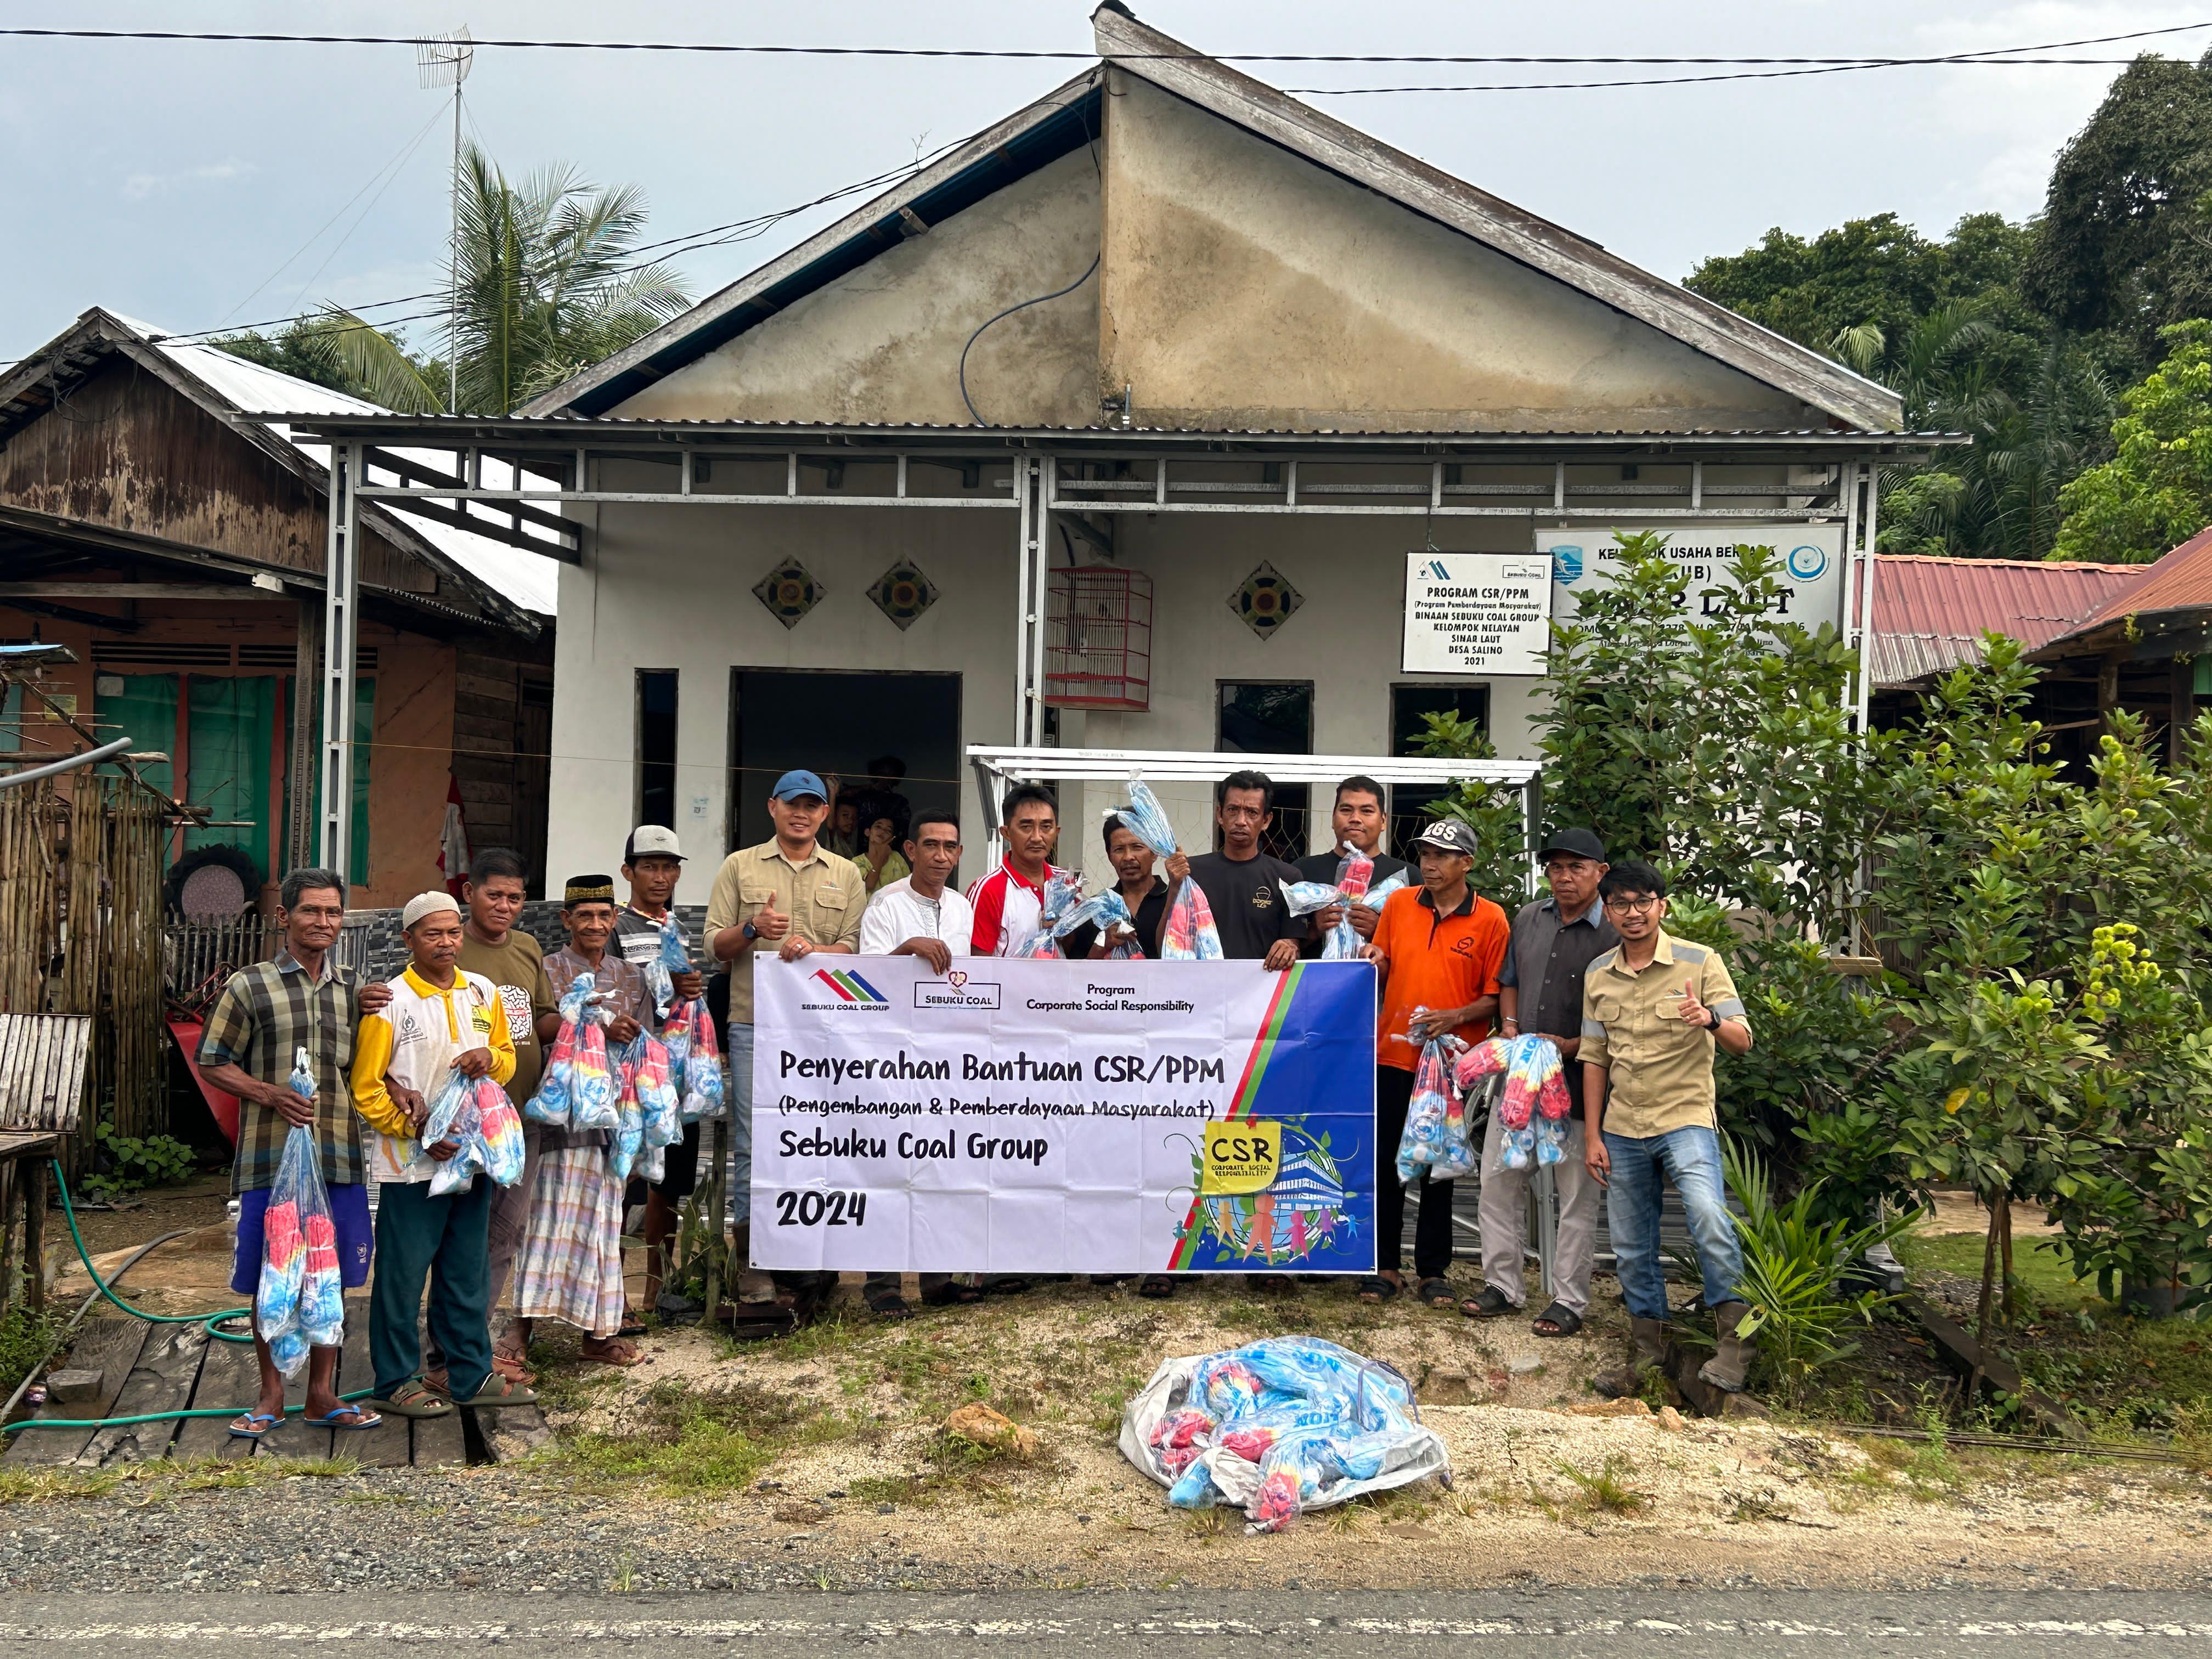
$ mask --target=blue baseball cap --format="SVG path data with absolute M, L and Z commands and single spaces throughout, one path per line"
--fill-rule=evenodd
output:
M 793 804 L 803 797 L 811 796 L 827 803 L 829 793 L 822 779 L 811 770 L 794 769 L 783 774 L 771 791 L 773 798 Z

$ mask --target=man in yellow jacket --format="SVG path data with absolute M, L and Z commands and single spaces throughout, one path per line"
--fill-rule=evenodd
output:
M 410 964 L 391 985 L 391 1002 L 362 1020 L 354 1049 L 352 1086 L 356 1109 L 372 1131 L 368 1161 L 379 1193 L 374 1279 L 368 1334 L 379 1407 L 410 1417 L 444 1416 L 457 1401 L 478 1408 L 529 1403 L 535 1396 L 520 1384 L 493 1376 L 489 1322 L 489 1227 L 494 1183 L 480 1172 L 465 1189 L 435 1196 L 428 1188 L 434 1167 L 459 1151 L 451 1139 L 423 1146 L 418 1138 L 432 1100 L 453 1071 L 505 1084 L 513 1077 L 516 1057 L 498 992 L 488 979 L 458 969 L 465 928 L 458 905 L 448 893 L 432 890 L 409 902 L 402 914 Z M 417 1322 L 427 1275 L 434 1291 L 427 1316 L 431 1334 L 446 1356 L 450 1400 L 434 1391 L 423 1377 Z

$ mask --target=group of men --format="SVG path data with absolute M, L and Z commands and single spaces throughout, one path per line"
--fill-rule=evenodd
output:
M 1551 1302 L 1533 1325 L 1545 1337 L 1574 1334 L 1587 1316 L 1600 1192 L 1634 1330 L 1634 1361 L 1615 1383 L 1628 1389 L 1666 1353 L 1668 1311 L 1657 1236 L 1662 1176 L 1680 1193 L 1720 1338 L 1706 1380 L 1740 1389 L 1747 1367 L 1741 1259 L 1722 1181 L 1713 1071 L 1716 1049 L 1747 1053 L 1752 1032 L 1721 954 L 1667 934 L 1665 878 L 1647 863 L 1610 865 L 1599 836 L 1573 827 L 1551 836 L 1540 853 L 1550 892 L 1511 918 L 1469 884 L 1479 848 L 1470 826 L 1450 817 L 1431 821 L 1415 838 L 1418 871 L 1383 850 L 1389 810 L 1383 787 L 1364 775 L 1339 784 L 1331 811 L 1331 849 L 1288 865 L 1262 850 L 1273 816 L 1273 784 L 1262 772 L 1238 771 L 1216 787 L 1216 851 L 1164 860 L 1117 816 L 1104 819 L 1103 839 L 1130 923 L 1078 929 L 1060 944 L 1065 956 L 1159 955 L 1177 890 L 1193 881 L 1206 896 L 1225 957 L 1285 970 L 1348 920 L 1379 974 L 1375 1164 L 1378 1266 L 1359 1293 L 1377 1303 L 1401 1294 L 1405 1190 L 1394 1165 L 1422 1046 L 1431 1036 L 1542 1035 L 1559 1046 L 1572 1103 L 1565 1161 L 1557 1167 L 1559 1214 Z M 1005 798 L 1000 865 L 962 893 L 951 884 L 963 850 L 957 817 L 927 810 L 914 815 L 904 851 L 912 873 L 867 894 L 858 870 L 817 839 L 833 794 L 813 772 L 781 776 L 770 795 L 773 839 L 730 854 L 714 880 L 705 928 L 713 957 L 729 966 L 731 1037 L 740 1162 L 735 1190 L 749 1192 L 751 956 L 770 947 L 787 962 L 817 952 L 919 956 L 941 973 L 956 957 L 1025 954 L 1040 930 L 1060 829 L 1052 793 L 1024 784 Z M 1523 1308 L 1528 1172 L 1506 1164 L 1504 1127 L 1493 1116 L 1483 1139 L 1480 1212 L 1485 1287 L 1462 1300 L 1445 1278 L 1454 1247 L 1450 1183 L 1422 1178 L 1413 1266 L 1421 1301 L 1483 1319 Z M 1335 881 L 1346 846 L 1370 857 L 1376 884 L 1403 872 L 1410 880 L 1377 908 L 1355 903 L 1294 916 L 1285 884 Z M 868 1274 L 865 1297 L 879 1316 L 907 1315 L 896 1273 Z M 939 1305 L 976 1299 L 983 1290 L 933 1273 L 922 1277 L 924 1300 Z M 787 1275 L 775 1285 L 780 1300 L 803 1306 L 826 1291 L 825 1275 Z M 1140 1295 L 1171 1296 L 1171 1276 L 1142 1278 Z M 1287 1285 L 1282 1275 L 1258 1275 L 1261 1289 Z
M 957 957 L 1025 954 L 1038 936 L 1060 828 L 1050 792 L 1024 785 L 1005 801 L 1000 863 L 963 892 L 952 884 L 963 850 L 957 815 L 925 808 L 905 823 L 902 877 L 873 883 L 823 839 L 834 793 L 813 771 L 793 770 L 770 793 L 771 838 L 728 854 L 714 879 L 702 939 L 690 939 L 671 907 L 684 857 L 671 830 L 641 825 L 624 848 L 621 902 L 612 876 L 583 875 L 565 884 L 561 916 L 569 943 L 549 957 L 517 924 L 527 894 L 523 861 L 501 848 L 478 854 L 461 898 L 425 892 L 402 912 L 409 966 L 387 985 L 369 985 L 331 960 L 346 897 L 331 872 L 295 871 L 282 884 L 283 949 L 232 979 L 208 1022 L 198 1059 L 205 1075 L 242 1103 L 233 1187 L 241 1203 L 234 1289 L 256 1289 L 268 1192 L 289 1129 L 311 1129 L 329 1196 L 344 1282 L 357 1288 L 377 1265 L 370 1314 L 374 1398 L 349 1403 L 334 1395 L 335 1350 L 313 1352 L 304 1409 L 318 1425 L 364 1430 L 386 1411 L 419 1417 L 529 1401 L 532 1322 L 554 1318 L 578 1328 L 586 1359 L 631 1365 L 642 1330 L 625 1297 L 622 1238 L 625 1212 L 643 1206 L 647 1307 L 657 1303 L 662 1250 L 699 1176 L 696 1123 L 650 1184 L 616 1177 L 608 1133 L 526 1121 L 523 1179 L 432 1194 L 428 1176 L 457 1146 L 420 1142 L 431 1098 L 451 1071 L 498 1081 L 520 1109 L 538 1090 L 568 988 L 589 972 L 614 1046 L 662 1020 L 643 971 L 673 927 L 689 958 L 720 970 L 674 975 L 673 996 L 709 998 L 729 1066 L 738 1261 L 748 1261 L 754 957 L 912 954 L 941 974 Z M 1667 1352 L 1668 1308 L 1657 1237 L 1662 1179 L 1680 1194 L 1720 1339 L 1706 1380 L 1741 1389 L 1748 1364 L 1740 1253 L 1726 1206 L 1715 1114 L 1714 1053 L 1747 1053 L 1752 1032 L 1721 954 L 1667 933 L 1665 879 L 1647 863 L 1613 864 L 1590 830 L 1561 830 L 1541 849 L 1549 895 L 1507 915 L 1469 883 L 1479 847 L 1468 824 L 1440 817 L 1415 836 L 1413 866 L 1384 852 L 1388 798 L 1372 778 L 1346 778 L 1334 793 L 1330 842 L 1373 860 L 1373 883 L 1407 878 L 1380 907 L 1354 902 L 1294 916 L 1285 884 L 1337 880 L 1340 849 L 1288 864 L 1264 852 L 1274 791 L 1264 773 L 1238 771 L 1215 789 L 1216 851 L 1160 859 L 1120 817 L 1106 818 L 1103 839 L 1130 923 L 1078 930 L 1059 945 L 1069 957 L 1161 954 L 1170 907 L 1186 881 L 1204 894 L 1226 957 L 1285 970 L 1347 921 L 1379 974 L 1375 1172 L 1378 1267 L 1358 1292 L 1376 1304 L 1401 1295 L 1405 1190 L 1394 1165 L 1423 1045 L 1432 1036 L 1544 1036 L 1559 1048 L 1571 1102 L 1549 1304 L 1534 1323 L 1540 1336 L 1572 1335 L 1587 1316 L 1600 1192 L 1634 1335 L 1632 1365 L 1605 1386 L 1632 1391 Z M 1449 1182 L 1419 1176 L 1413 1292 L 1425 1304 L 1483 1319 L 1523 1310 L 1528 1172 L 1505 1163 L 1505 1131 L 1493 1116 L 1483 1138 L 1479 1213 L 1485 1285 L 1462 1298 L 1447 1279 L 1456 1224 Z M 834 1275 L 747 1273 L 739 1291 L 806 1313 L 829 1292 Z M 261 1398 L 231 1431 L 256 1438 L 281 1419 L 284 1382 L 260 1343 Z M 922 1274 L 924 1301 L 950 1306 L 1025 1282 Z M 908 1316 L 898 1273 L 868 1273 L 864 1297 L 878 1316 Z M 316 1092 L 305 1099 L 285 1085 L 296 1049 L 307 1053 Z M 512 1277 L 514 1312 L 495 1341 L 491 1322 Z M 1171 1276 L 1142 1278 L 1140 1295 L 1171 1296 Z M 428 1278 L 429 1348 L 417 1336 Z

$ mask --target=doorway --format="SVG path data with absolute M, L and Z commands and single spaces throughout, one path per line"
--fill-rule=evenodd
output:
M 1217 750 L 1263 756 L 1270 754 L 1310 754 L 1312 750 L 1314 684 L 1310 682 L 1224 682 L 1218 683 Z M 1310 788 L 1304 783 L 1275 785 L 1272 822 L 1261 840 L 1261 852 L 1290 863 L 1305 855 L 1309 847 Z M 1267 771 L 1265 760 L 1257 760 L 1253 769 Z
M 914 811 L 925 809 L 958 812 L 961 792 L 961 677 L 958 673 L 736 669 L 732 670 L 727 836 L 731 848 L 756 845 L 773 834 L 765 805 L 775 781 L 788 769 L 804 769 L 837 781 L 842 796 L 872 795 L 893 818 L 898 838 L 907 836 Z M 963 831 L 972 842 L 978 827 L 970 825 Z
M 1447 714 L 1474 723 L 1486 737 L 1490 731 L 1489 687 L 1486 682 L 1470 684 L 1396 684 L 1390 688 L 1392 756 L 1402 757 L 1420 755 L 1428 728 L 1425 715 Z M 1430 806 L 1449 792 L 1439 787 L 1401 785 L 1392 788 L 1388 848 L 1401 857 L 1433 816 Z

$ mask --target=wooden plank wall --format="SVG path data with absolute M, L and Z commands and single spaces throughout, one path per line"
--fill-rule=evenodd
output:
M 482 649 L 463 648 L 456 672 L 452 767 L 462 800 L 471 848 L 507 847 L 518 850 L 532 869 L 532 892 L 542 891 L 549 769 L 544 750 L 550 737 L 550 668 L 535 663 L 505 659 Z

